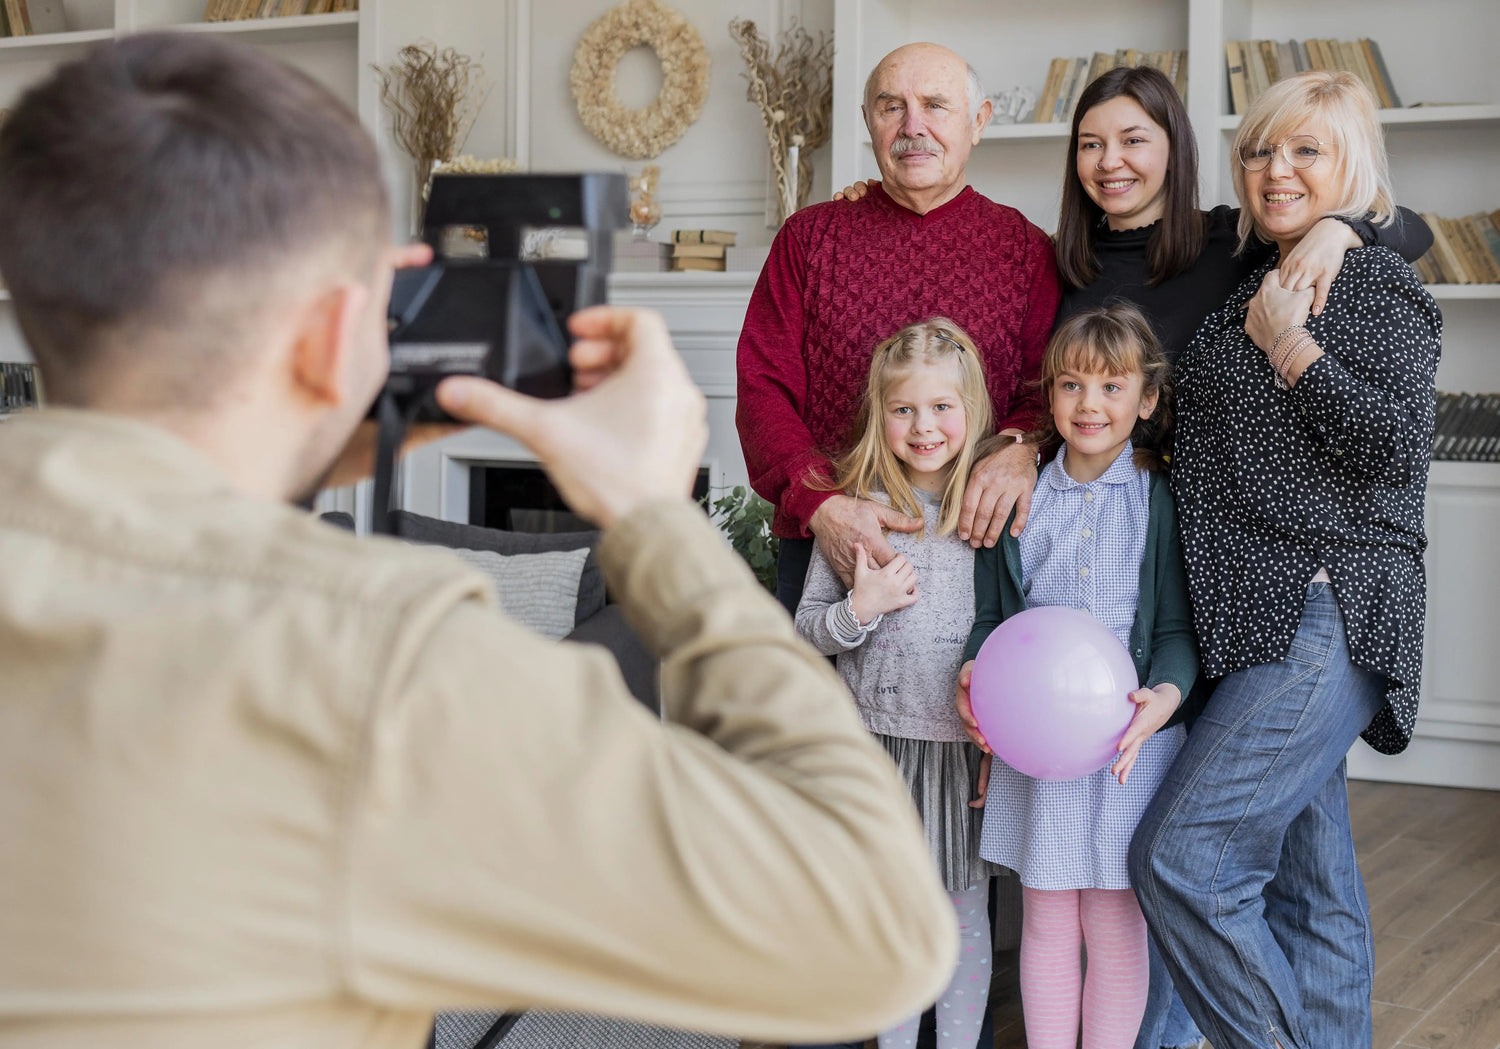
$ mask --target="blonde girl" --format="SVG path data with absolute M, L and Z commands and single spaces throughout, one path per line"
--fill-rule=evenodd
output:
M 978 857 L 979 814 L 969 806 L 982 754 L 967 739 L 951 701 L 962 650 L 974 618 L 973 549 L 956 535 L 965 483 L 983 438 L 991 433 L 992 411 L 977 350 L 968 335 L 946 318 L 934 318 L 902 329 L 875 349 L 853 447 L 835 463 L 835 476 L 825 484 L 852 496 L 882 501 L 926 523 L 922 534 L 893 533 L 888 537 L 897 555 L 882 567 L 858 546 L 853 587 L 847 589 L 820 550 L 815 550 L 795 620 L 800 633 L 835 661 L 867 727 L 886 748 L 911 789 L 936 861 L 953 899 L 962 935 L 956 973 L 937 1003 L 939 1049 L 973 1049 L 987 1004 L 991 959 L 987 896 L 991 867 Z M 915 1046 L 917 1015 L 878 1036 L 881 1049 Z

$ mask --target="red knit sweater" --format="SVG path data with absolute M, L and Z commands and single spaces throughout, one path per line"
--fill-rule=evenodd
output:
M 810 471 L 849 445 L 875 344 L 906 325 L 937 315 L 948 316 L 972 337 L 981 352 L 998 428 L 1030 429 L 1040 408 L 1039 391 L 1032 390 L 1061 293 L 1050 238 L 1014 209 L 991 201 L 966 186 L 955 199 L 922 216 L 897 205 L 877 184 L 862 201 L 818 203 L 793 215 L 778 233 L 750 301 L 738 346 L 737 427 L 753 488 L 777 506 L 772 532 L 781 537 L 808 537 L 811 514 L 831 493 L 809 489 L 803 483 Z

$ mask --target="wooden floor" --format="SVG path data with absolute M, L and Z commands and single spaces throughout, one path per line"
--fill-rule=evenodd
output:
M 1376 954 L 1373 1049 L 1500 1049 L 1500 793 L 1356 781 L 1350 781 L 1350 806 L 1358 853 L 1370 902 Z M 996 957 L 996 978 L 992 989 L 997 1049 L 1025 1049 L 1014 951 Z
M 1377 963 L 1374 993 L 1374 1049 L 1500 1049 L 1500 793 L 1350 781 L 1350 805 L 1356 843 L 1370 901 Z M 997 953 L 991 1000 L 995 1021 L 996 1049 L 1025 1049 L 1015 951 Z

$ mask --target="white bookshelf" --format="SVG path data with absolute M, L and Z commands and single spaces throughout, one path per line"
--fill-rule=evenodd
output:
M 1016 0 L 834 0 L 836 39 L 832 171 L 834 186 L 878 175 L 858 106 L 867 73 L 882 55 L 902 43 L 928 39 L 951 47 L 973 63 L 989 92 L 1027 84 L 1040 95 L 1050 59 L 1128 48 L 1147 50 L 1186 48 L 1189 54 L 1187 105 L 1199 141 L 1201 198 L 1205 207 L 1233 202 L 1230 144 L 1240 118 L 1230 113 L 1224 47 L 1229 40 L 1369 37 L 1379 43 L 1400 99 L 1408 108 L 1381 111 L 1398 202 L 1414 210 L 1451 217 L 1500 208 L 1500 66 L 1489 53 L 1500 34 L 1500 5 L 1491 0 L 1333 0 L 1313 6 L 1302 0 L 1056 0 L 1044 6 Z M 1429 620 L 1422 714 L 1413 748 L 1398 760 L 1381 759 L 1359 745 L 1351 755 L 1351 775 L 1500 788 L 1500 647 L 1493 643 L 1492 595 L 1500 590 L 1500 556 L 1490 539 L 1500 504 L 1500 463 L 1435 462 L 1428 497 Z M 1058 123 L 991 126 L 970 159 L 969 178 L 979 191 L 1018 208 L 1044 230 L 1055 230 L 1070 124 Z M 1500 390 L 1500 285 L 1432 285 L 1446 322 L 1438 384 L 1445 390 Z
M 26 87 L 49 74 L 58 64 L 75 59 L 93 44 L 141 31 L 164 30 L 216 35 L 261 48 L 319 81 L 358 113 L 367 126 L 378 128 L 378 99 L 373 89 L 364 90 L 370 62 L 374 60 L 373 32 L 376 0 L 363 0 L 360 11 L 321 15 L 214 22 L 202 22 L 205 0 L 64 0 L 70 30 L 62 33 L 0 38 L 0 109 L 12 105 Z M 16 327 L 9 293 L 0 289 L 0 361 L 29 361 L 29 355 Z

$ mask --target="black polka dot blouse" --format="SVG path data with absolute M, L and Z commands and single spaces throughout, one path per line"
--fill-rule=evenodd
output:
M 1325 567 L 1346 626 L 1353 662 L 1387 678 L 1386 702 L 1362 735 L 1377 752 L 1399 754 L 1410 742 L 1417 710 L 1425 609 L 1423 508 L 1434 422 L 1434 383 L 1441 342 L 1441 311 L 1409 266 L 1389 248 L 1369 247 L 1349 252 L 1320 317 L 1309 317 L 1306 326 L 1324 352 L 1290 389 L 1279 388 L 1266 354 L 1244 332 L 1245 306 L 1277 259 L 1273 256 L 1233 292 L 1226 307 L 1210 315 L 1177 363 L 1178 426 L 1171 473 L 1204 672 L 1211 677 L 1285 658 L 1299 621 L 1308 581 Z

